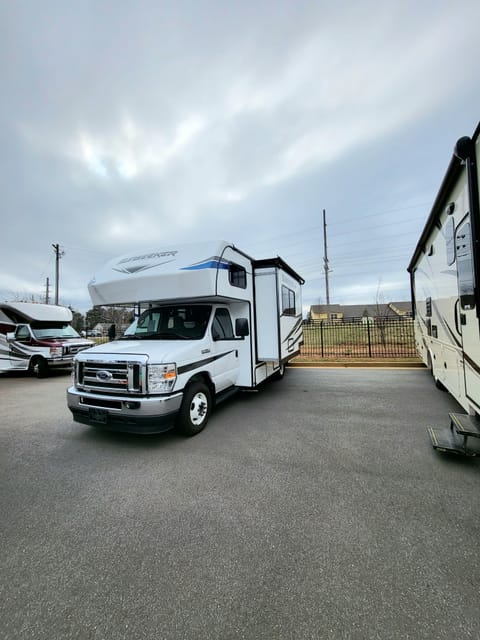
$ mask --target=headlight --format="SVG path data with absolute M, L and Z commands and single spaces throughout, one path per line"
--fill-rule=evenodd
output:
M 58 357 L 62 357 L 63 353 L 63 351 L 62 347 L 50 347 L 50 357 L 54 358 Z
M 172 364 L 152 365 L 148 365 L 148 389 L 149 393 L 163 393 L 171 391 L 173 389 L 177 376 L 175 364 L 171 363 Z

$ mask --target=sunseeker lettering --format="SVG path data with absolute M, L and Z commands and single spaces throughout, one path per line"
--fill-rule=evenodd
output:
M 124 258 L 118 262 L 118 265 L 130 262 L 141 260 L 151 259 L 156 258 L 170 257 L 175 257 L 178 252 L 177 250 L 171 250 L 173 251 L 155 252 L 141 255 L 137 256 L 132 256 Z

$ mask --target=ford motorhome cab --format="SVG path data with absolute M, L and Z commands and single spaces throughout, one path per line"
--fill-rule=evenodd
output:
M 67 391 L 68 405 L 75 421 L 112 430 L 140 433 L 159 433 L 177 425 L 185 435 L 194 435 L 204 428 L 214 404 L 238 389 L 253 389 L 268 378 L 283 376 L 286 363 L 299 353 L 302 337 L 301 277 L 280 258 L 255 260 L 228 242 L 220 241 L 152 249 L 142 253 L 125 255 L 110 261 L 88 287 L 94 305 L 125 305 L 136 309 L 136 319 L 122 338 L 77 354 L 74 365 L 74 384 Z

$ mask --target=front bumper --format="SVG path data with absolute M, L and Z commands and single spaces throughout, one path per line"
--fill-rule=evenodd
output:
M 62 368 L 71 367 L 73 364 L 73 357 L 71 356 L 69 357 L 51 359 L 47 359 L 47 361 L 49 368 Z
M 138 397 L 112 396 L 83 392 L 71 386 L 67 391 L 67 403 L 75 421 L 108 430 L 135 433 L 160 433 L 171 429 L 174 425 L 176 416 L 180 408 L 183 396 L 182 392 L 164 396 Z

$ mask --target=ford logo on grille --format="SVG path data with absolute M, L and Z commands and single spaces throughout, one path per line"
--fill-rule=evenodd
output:
M 96 378 L 101 381 L 108 381 L 112 379 L 113 378 L 113 374 L 109 371 L 105 370 L 101 370 L 96 373 Z

